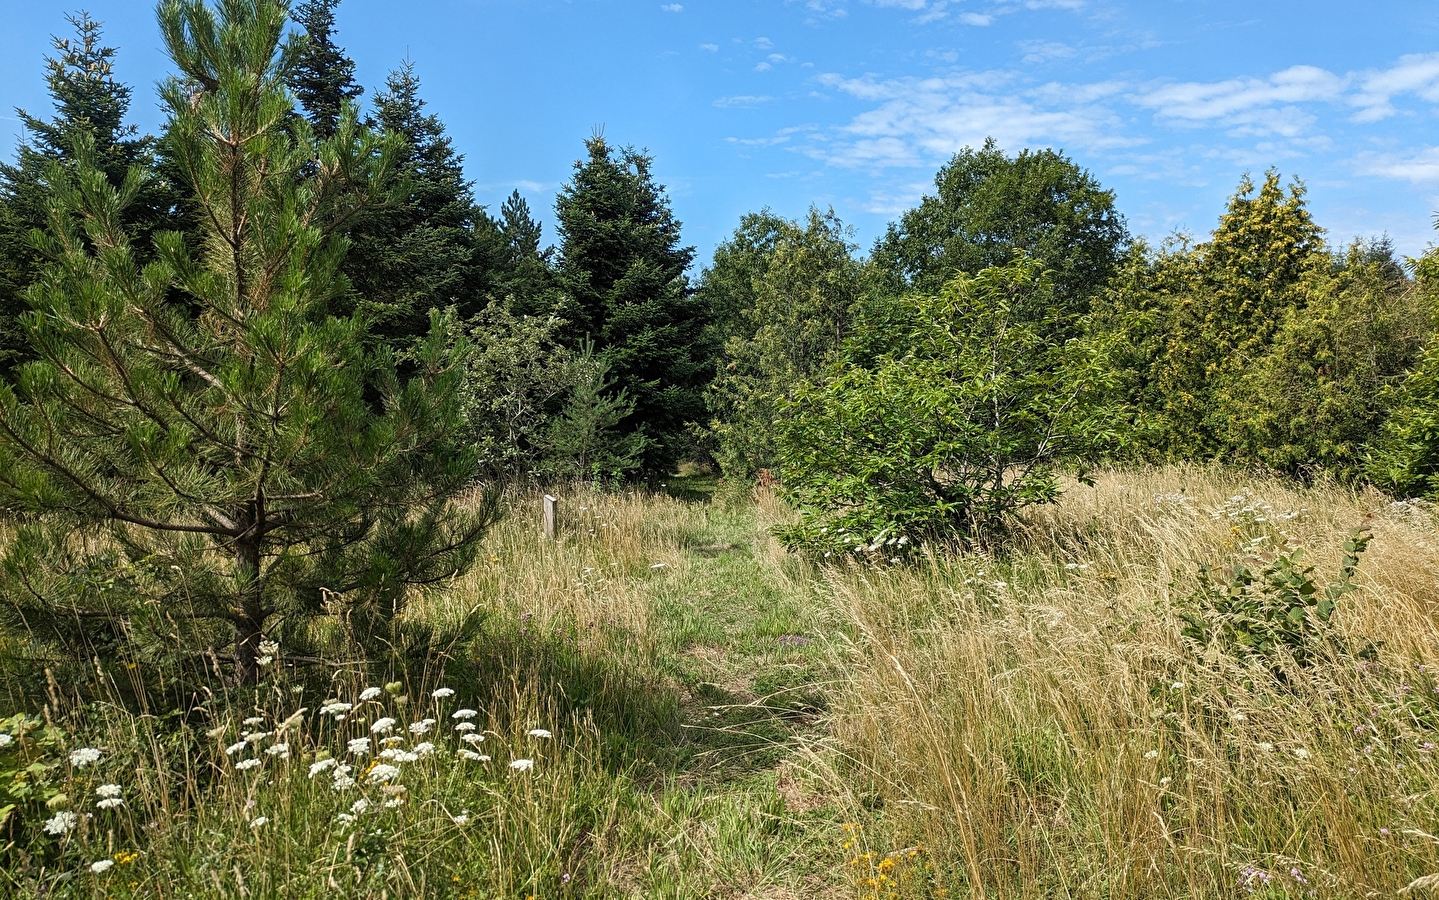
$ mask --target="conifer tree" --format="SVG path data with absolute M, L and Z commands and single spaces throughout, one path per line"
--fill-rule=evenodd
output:
M 504 242 L 505 258 L 498 292 L 509 300 L 514 313 L 524 315 L 541 315 L 553 307 L 554 279 L 550 264 L 551 248 L 541 249 L 542 226 L 534 219 L 528 204 L 516 189 L 501 206 L 498 228 Z
M 496 291 L 506 256 L 505 238 L 491 217 L 474 200 L 471 183 L 464 177 L 462 156 L 456 152 L 440 118 L 426 112 L 413 64 L 407 62 L 389 76 L 384 91 L 375 97 L 375 125 L 400 136 L 403 142 L 391 177 L 392 195 L 389 205 L 366 213 L 348 228 L 353 245 L 343 268 L 354 284 L 351 301 L 371 320 L 374 335 L 403 351 L 428 332 L 431 311 L 455 306 L 461 319 L 469 319 L 482 310 Z
M 556 208 L 562 242 L 556 281 L 562 296 L 557 312 L 569 323 L 568 344 L 574 348 L 591 338 L 617 384 L 634 402 L 634 411 L 619 427 L 645 437 L 644 467 L 652 471 L 666 471 L 681 455 L 687 423 L 698 421 L 703 413 L 702 387 L 712 370 L 701 345 L 707 316 L 702 302 L 693 295 L 685 273 L 693 257 L 693 248 L 680 246 L 680 227 L 660 186 L 653 181 L 650 156 L 631 148 L 613 149 L 601 135 L 587 141 L 588 158 L 575 164 L 575 173 L 558 198 Z
M 293 20 L 304 29 L 306 39 L 296 64 L 287 77 L 289 87 L 302 107 L 317 137 L 324 139 L 334 135 L 346 103 L 363 95 L 363 88 L 354 81 L 355 64 L 334 41 L 335 9 L 342 0 L 306 0 L 293 11 Z
M 0 368 L 7 370 L 30 355 L 18 319 L 27 307 L 23 297 L 44 261 L 30 241 L 30 231 L 48 226 L 47 172 L 53 163 L 72 165 L 75 141 L 84 134 L 93 148 L 94 164 L 111 185 L 120 185 L 133 166 L 156 167 L 155 141 L 125 122 L 131 100 L 131 89 L 114 79 L 115 48 L 104 45 L 101 24 L 84 13 L 66 18 L 75 30 L 73 38 L 54 38 L 55 56 L 46 59 L 46 83 L 55 108 L 51 119 L 16 110 L 25 134 L 14 163 L 0 163 Z M 124 224 L 133 230 L 137 253 L 148 253 L 151 234 L 171 217 L 178 199 L 166 178 L 149 178 L 124 210 Z
M 164 0 L 158 9 L 163 38 L 178 71 L 162 88 L 169 152 L 201 209 L 202 239 L 195 251 L 175 232 L 158 237 L 154 262 L 141 266 L 123 213 L 145 186 L 146 171 L 134 166 L 118 187 L 105 178 L 92 140 L 82 139 L 73 171 L 52 165 L 54 228 L 45 247 L 54 262 L 31 297 L 25 330 L 41 359 L 24 366 L 14 388 L 0 384 L 0 506 L 19 522 L 0 568 L 6 632 L 23 622 L 32 634 L 73 641 L 103 632 L 143 658 L 208 647 L 232 652 L 239 681 L 255 680 L 261 639 L 297 636 L 308 618 L 331 613 L 356 637 L 379 635 L 413 588 L 465 569 L 487 516 L 460 512 L 452 501 L 474 472 L 474 455 L 462 443 L 458 363 L 439 328 L 415 352 L 415 377 L 402 381 L 386 348 L 369 349 L 359 316 L 335 317 L 330 302 L 348 287 L 338 268 L 346 247 L 341 231 L 356 210 L 374 201 L 399 153 L 400 138 L 370 134 L 347 105 L 331 138 L 318 142 L 294 109 L 283 82 L 299 48 L 284 36 L 287 7 L 276 0 Z

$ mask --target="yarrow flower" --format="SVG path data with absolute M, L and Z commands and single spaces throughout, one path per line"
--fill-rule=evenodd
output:
M 375 734 L 386 733 L 392 730 L 396 724 L 396 720 L 390 717 L 382 717 L 374 722 L 370 727 L 370 731 Z
M 44 829 L 47 834 L 56 835 L 62 835 L 74 828 L 78 820 L 77 814 L 70 811 L 61 811 L 44 822 Z
M 271 736 L 272 732 L 262 731 L 245 733 L 241 736 L 248 742 L 254 744 L 258 744 L 267 738 Z
M 548 739 L 553 737 L 552 731 L 540 728 L 536 728 L 527 732 L 528 735 L 535 738 Z
M 114 866 L 113 860 L 109 859 L 102 859 L 91 864 L 90 871 L 96 874 L 102 874 Z
M 383 764 L 378 764 L 371 769 L 368 776 L 369 783 L 374 784 L 378 784 L 392 780 L 400 775 L 400 770 L 395 766 Z
M 446 699 L 454 696 L 456 692 L 452 689 L 447 687 L 443 687 L 436 689 L 432 694 L 433 699 Z
M 13 741 L 13 737 L 9 733 L 0 732 L 0 750 L 10 745 Z
M 454 726 L 454 730 L 461 733 L 473 731 L 477 728 L 473 722 L 459 722 Z
M 403 744 L 405 740 L 402 736 L 392 736 L 382 739 L 380 742 L 381 745 L 387 747 Z
M 457 720 L 467 720 L 473 718 L 478 714 L 476 710 L 466 708 L 462 708 L 452 713 L 450 718 Z
M 490 761 L 491 757 L 487 755 L 483 755 L 470 750 L 461 748 L 457 752 L 459 757 L 468 761 L 485 762 Z
M 427 718 L 420 721 L 415 722 L 409 725 L 409 731 L 414 734 L 418 735 L 427 733 L 435 723 L 435 719 Z
M 414 746 L 414 752 L 420 757 L 424 757 L 433 754 L 435 750 L 435 745 L 430 742 L 422 742 Z
M 69 756 L 69 760 L 72 766 L 76 768 L 82 768 L 88 765 L 98 762 L 101 757 L 101 750 L 94 748 L 82 748 L 71 752 Z
M 353 754 L 365 754 L 370 748 L 370 740 L 367 738 L 355 738 L 347 742 L 347 750 Z
M 326 771 L 335 767 L 338 762 L 333 758 L 328 758 L 315 761 L 309 768 L 309 778 L 313 779 L 316 775 Z
M 358 699 L 362 702 L 367 702 L 378 698 L 382 692 L 381 688 L 375 687 L 370 687 L 365 689 L 360 694 Z
M 226 748 L 225 753 L 232 756 L 249 746 L 247 741 L 240 741 Z
M 352 704 L 338 701 L 333 701 L 321 706 L 319 712 L 323 715 L 333 716 L 336 721 L 342 721 L 347 713 L 353 708 Z
M 96 794 L 100 799 L 96 802 L 96 807 L 103 810 L 117 808 L 124 805 L 124 801 L 120 796 L 122 791 L 121 786 L 114 784 L 103 784 L 96 789 Z
M 509 763 L 509 767 L 513 770 L 522 772 L 531 770 L 534 766 L 534 760 L 521 758 L 513 760 Z
M 265 752 L 269 755 L 273 756 L 277 756 L 283 759 L 288 759 L 290 754 L 289 751 L 289 745 L 286 743 L 278 743 L 268 748 Z
M 467 733 L 461 736 L 461 740 L 472 745 L 483 742 L 485 738 L 482 734 L 476 733 Z
M 390 748 L 382 751 L 379 755 L 380 758 L 399 763 L 407 763 L 416 761 L 420 758 L 418 754 L 413 752 L 397 749 L 399 748 Z
M 370 804 L 369 800 L 364 798 L 360 798 L 353 803 L 350 808 L 350 812 L 355 815 L 363 814 L 368 808 Z
M 256 758 L 249 758 L 235 763 L 235 769 L 239 771 L 243 771 L 257 767 L 261 765 L 261 761 Z

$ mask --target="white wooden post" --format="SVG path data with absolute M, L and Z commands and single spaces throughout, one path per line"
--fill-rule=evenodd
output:
M 550 539 L 558 539 L 558 508 L 559 502 L 556 497 L 546 494 L 543 499 L 543 526 L 545 536 Z

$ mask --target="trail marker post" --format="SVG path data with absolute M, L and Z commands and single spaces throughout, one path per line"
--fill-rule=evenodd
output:
M 545 536 L 553 541 L 558 538 L 558 513 L 559 501 L 556 497 L 546 494 L 543 499 L 543 527 Z

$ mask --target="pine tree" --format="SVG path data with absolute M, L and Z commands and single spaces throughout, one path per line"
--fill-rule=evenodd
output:
M 364 89 L 354 80 L 355 64 L 334 41 L 335 9 L 342 0 L 306 0 L 293 11 L 293 20 L 304 29 L 306 39 L 296 64 L 287 77 L 289 87 L 301 105 L 317 137 L 324 139 L 334 135 L 346 104 L 362 95 Z
M 76 140 L 84 134 L 93 147 L 94 164 L 110 185 L 119 186 L 133 166 L 156 168 L 155 140 L 125 122 L 131 99 L 131 89 L 114 78 L 115 49 L 104 44 L 101 24 L 83 14 L 66 18 L 75 30 L 74 38 L 54 38 L 55 56 L 46 59 L 46 84 L 54 105 L 54 117 L 47 119 L 17 109 L 25 134 L 14 164 L 0 163 L 0 367 L 7 371 L 30 354 L 18 319 L 27 308 L 24 297 L 44 261 L 30 242 L 30 231 L 48 226 L 48 204 L 45 180 L 49 167 L 56 162 L 71 166 Z M 169 221 L 179 199 L 167 179 L 151 178 L 125 208 L 124 224 L 133 230 L 137 253 L 148 254 L 151 234 Z
M 650 156 L 631 148 L 613 149 L 601 135 L 587 141 L 588 158 L 575 164 L 575 174 L 559 195 L 556 207 L 562 246 L 556 279 L 562 296 L 557 312 L 569 323 L 568 344 L 574 348 L 591 338 L 620 387 L 634 400 L 635 408 L 622 427 L 645 438 L 644 467 L 652 471 L 666 471 L 683 452 L 686 425 L 703 416 L 702 387 L 712 370 L 701 343 L 707 318 L 703 303 L 693 295 L 685 273 L 693 258 L 693 249 L 680 245 L 680 224 L 674 217 L 662 187 L 653 182 Z
M 106 180 L 92 141 L 82 139 L 73 172 L 52 165 L 54 229 L 45 248 L 54 261 L 32 299 L 25 329 L 40 358 L 22 368 L 15 388 L 0 384 L 0 506 L 19 523 L 0 566 L 5 631 L 70 640 L 98 637 L 122 643 L 124 652 L 148 658 L 229 646 L 241 682 L 257 678 L 259 645 L 265 637 L 301 638 L 305 620 L 330 613 L 355 637 L 379 635 L 413 588 L 465 569 L 488 517 L 459 511 L 452 501 L 473 475 L 475 455 L 463 445 L 459 359 L 448 351 L 440 326 L 415 353 L 417 375 L 402 381 L 386 348 L 368 348 L 362 318 L 331 315 L 331 300 L 348 289 L 338 267 L 346 246 L 340 230 L 357 209 L 373 202 L 400 150 L 398 137 L 375 137 L 347 106 L 331 139 L 316 142 L 282 83 L 299 47 L 283 38 L 287 11 L 284 0 L 219 0 L 215 11 L 202 0 L 164 0 L 159 9 L 162 33 L 178 73 L 162 87 L 169 151 L 202 210 L 203 238 L 196 252 L 175 232 L 157 238 L 155 261 L 141 267 L 123 213 L 147 181 L 143 168 L 134 166 L 119 187 Z
M 554 278 L 550 264 L 551 248 L 541 249 L 542 227 L 532 216 L 529 205 L 516 189 L 501 206 L 498 228 L 505 245 L 505 261 L 498 292 L 509 300 L 513 312 L 522 315 L 542 315 L 554 306 Z
M 366 213 L 348 229 L 353 245 L 343 268 L 354 284 L 351 301 L 371 320 L 373 334 L 402 352 L 428 333 L 431 312 L 455 305 L 461 319 L 469 319 L 483 310 L 497 289 L 506 254 L 505 240 L 497 225 L 475 201 L 471 184 L 463 174 L 463 157 L 456 152 L 440 118 L 425 111 L 413 65 L 407 62 L 388 77 L 384 91 L 375 98 L 375 124 L 402 137 L 403 145 L 390 183 L 395 195 L 387 206 Z

